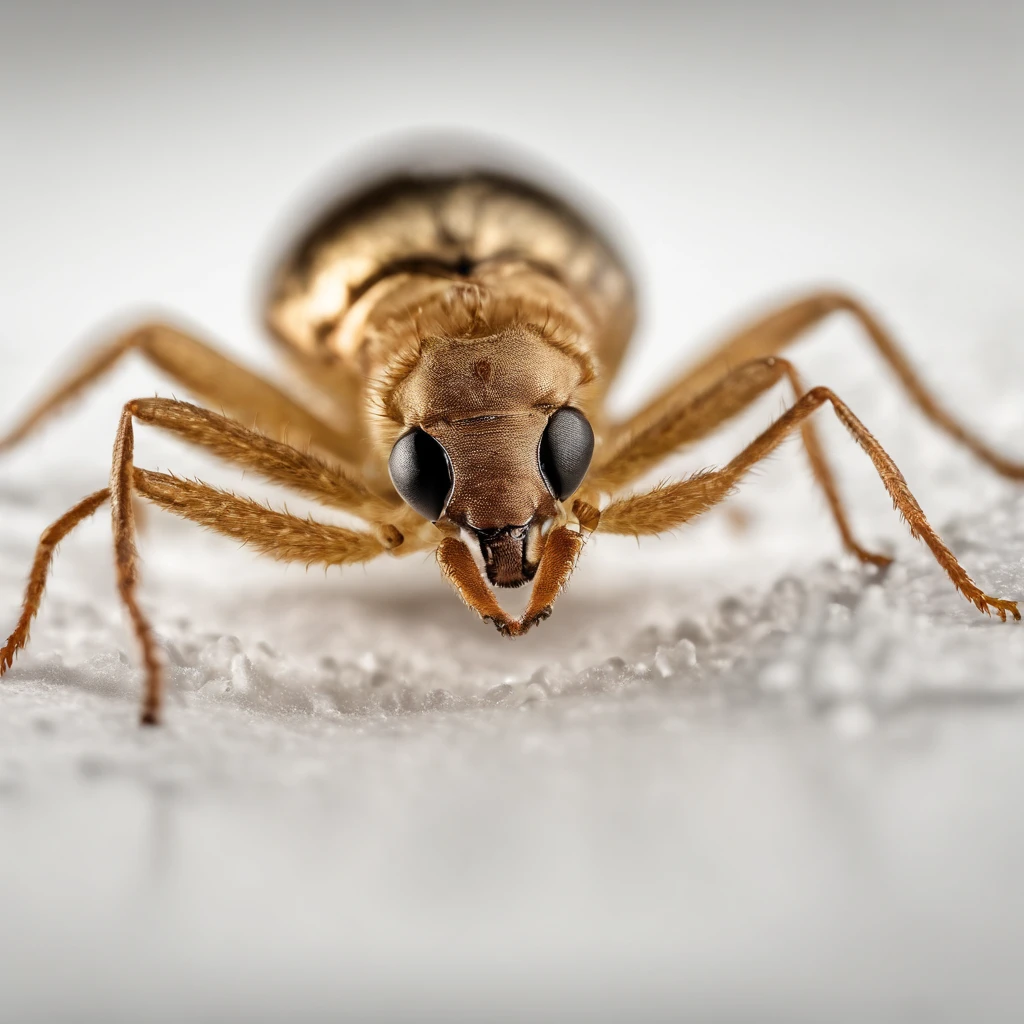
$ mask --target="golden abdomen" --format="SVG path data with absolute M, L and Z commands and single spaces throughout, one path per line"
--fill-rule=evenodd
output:
M 382 306 L 413 303 L 443 282 L 479 282 L 500 290 L 502 279 L 533 280 L 541 297 L 547 287 L 568 291 L 592 326 L 592 347 L 605 386 L 617 369 L 633 329 L 635 313 L 633 280 L 619 255 L 598 229 L 571 205 L 523 181 L 493 172 L 471 172 L 459 174 L 381 177 L 344 198 L 308 229 L 275 274 L 267 302 L 266 319 L 274 335 L 308 362 L 343 363 L 370 375 L 375 362 L 360 358 L 367 320 Z

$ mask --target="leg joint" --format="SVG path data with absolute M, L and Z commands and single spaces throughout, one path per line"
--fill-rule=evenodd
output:
M 837 397 L 833 391 L 828 387 L 819 385 L 812 388 L 803 396 L 803 400 L 809 405 L 818 406 L 828 402 L 834 403 Z

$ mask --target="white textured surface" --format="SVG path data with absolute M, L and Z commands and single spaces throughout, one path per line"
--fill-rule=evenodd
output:
M 142 542 L 144 600 L 168 646 L 174 694 L 165 729 L 137 730 L 135 654 L 116 606 L 104 516 L 64 544 L 32 645 L 0 687 L 0 1020 L 155 1020 L 655 1018 L 738 1020 L 1018 1020 L 1022 1011 L 1024 732 L 1024 629 L 978 617 L 904 531 L 861 453 L 833 428 L 826 431 L 862 538 L 895 547 L 899 562 L 881 579 L 843 561 L 797 450 L 789 446 L 735 499 L 754 524 L 738 536 L 722 516 L 662 542 L 596 541 L 554 617 L 522 641 L 506 642 L 463 610 L 424 559 L 326 575 L 275 566 L 156 514 Z M 748 301 L 819 279 L 852 282 L 889 318 L 943 396 L 1004 449 L 1024 456 L 1020 134 L 1005 131 L 1020 110 L 1019 23 L 948 14 L 829 23 L 802 14 L 797 32 L 710 16 L 654 25 L 651 14 L 598 30 L 578 20 L 537 37 L 503 24 L 503 46 L 532 58 L 513 95 L 467 87 L 493 71 L 477 18 L 403 26 L 257 16 L 241 34 L 234 22 L 143 24 L 127 10 L 13 25 L 0 75 L 25 101 L 2 106 L 2 136 L 17 143 L 0 198 L 2 425 L 73 339 L 106 316 L 148 301 L 183 311 L 244 358 L 268 364 L 243 298 L 261 242 L 291 194 L 328 160 L 380 128 L 445 121 L 498 129 L 531 143 L 618 207 L 647 265 L 649 316 L 622 400 L 629 401 Z M 945 537 L 991 593 L 1024 598 L 1024 499 L 910 416 L 853 327 L 828 326 L 794 355 L 810 380 L 834 386 L 888 446 Z M 50 519 L 103 480 L 120 402 L 167 386 L 135 365 L 0 470 L 0 616 L 12 622 L 35 536 Z M 229 471 L 140 433 L 139 462 L 243 486 Z M 776 397 L 679 469 L 723 460 L 780 408 Z M 458 32 L 460 61 L 430 63 L 431 90 L 409 85 L 425 38 L 436 57 Z
M 525 652 L 467 620 L 427 571 L 362 580 L 287 579 L 158 523 L 145 547 L 178 544 L 205 573 L 202 588 L 171 586 L 172 566 L 147 558 L 147 593 L 171 650 L 176 695 L 165 730 L 140 732 L 134 724 L 137 679 L 109 589 L 103 534 L 68 546 L 33 647 L 4 683 L 0 724 L 0 850 L 7 1019 L 87 1008 L 96 1017 L 177 1019 L 190 1008 L 220 1007 L 226 1019 L 340 1012 L 340 1007 L 473 1013 L 498 1001 L 512 1017 L 541 1004 L 620 1014 L 670 1006 L 755 1020 L 765 1005 L 789 1015 L 854 1020 L 907 1007 L 938 1020 L 1011 1006 L 1019 996 L 1020 891 L 1024 630 L 977 618 L 912 547 L 881 584 L 850 567 L 808 567 L 752 594 L 709 577 L 741 578 L 742 563 L 701 561 L 690 591 L 617 582 L 609 564 L 585 575 Z M 1024 592 L 1022 501 L 946 529 L 966 558 L 1000 593 Z M 27 541 L 4 552 L 4 603 L 14 604 L 13 563 L 28 557 Z M 630 558 L 620 567 L 650 581 L 658 567 Z

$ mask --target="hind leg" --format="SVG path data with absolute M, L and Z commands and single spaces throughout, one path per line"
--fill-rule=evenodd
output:
M 24 648 L 28 641 L 31 623 L 39 608 L 49 571 L 57 546 L 75 527 L 95 513 L 110 496 L 110 491 L 106 488 L 87 497 L 64 514 L 44 532 L 39 542 L 24 595 L 21 614 L 14 630 L 0 651 L 0 676 L 10 668 L 18 651 Z
M 650 431 L 654 425 L 676 415 L 732 371 L 749 362 L 780 354 L 828 317 L 839 312 L 846 312 L 854 317 L 878 353 L 898 378 L 911 401 L 930 422 L 969 450 L 997 473 L 1016 480 L 1024 480 L 1024 462 L 1010 460 L 992 448 L 945 409 L 925 385 L 890 333 L 866 307 L 851 296 L 838 292 L 822 291 L 790 303 L 759 318 L 711 350 L 705 358 L 690 368 L 634 415 L 614 428 L 612 442 L 602 454 L 597 470 L 618 459 L 632 437 Z M 643 464 L 638 464 L 637 473 L 621 481 L 627 484 L 644 470 Z
M 0 452 L 13 448 L 85 390 L 109 372 L 129 353 L 136 352 L 194 395 L 247 425 L 258 425 L 262 431 L 280 440 L 303 444 L 309 443 L 353 465 L 361 465 L 365 456 L 365 446 L 360 438 L 340 432 L 319 419 L 273 384 L 236 363 L 188 332 L 163 323 L 148 323 L 132 329 L 97 349 L 41 400 L 5 435 L 0 437 Z

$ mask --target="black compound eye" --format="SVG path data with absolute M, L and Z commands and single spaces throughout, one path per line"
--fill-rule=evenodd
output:
M 442 514 L 453 489 L 453 474 L 450 461 L 444 447 L 434 438 L 418 427 L 401 437 L 395 444 L 389 458 L 389 475 L 396 489 L 405 502 L 416 512 L 432 522 L 438 520 Z
M 591 426 L 582 413 L 572 408 L 566 407 L 556 411 L 550 418 L 541 440 L 539 451 L 540 471 L 550 492 L 559 500 L 564 500 L 579 487 L 589 467 L 594 447 L 594 436 Z

